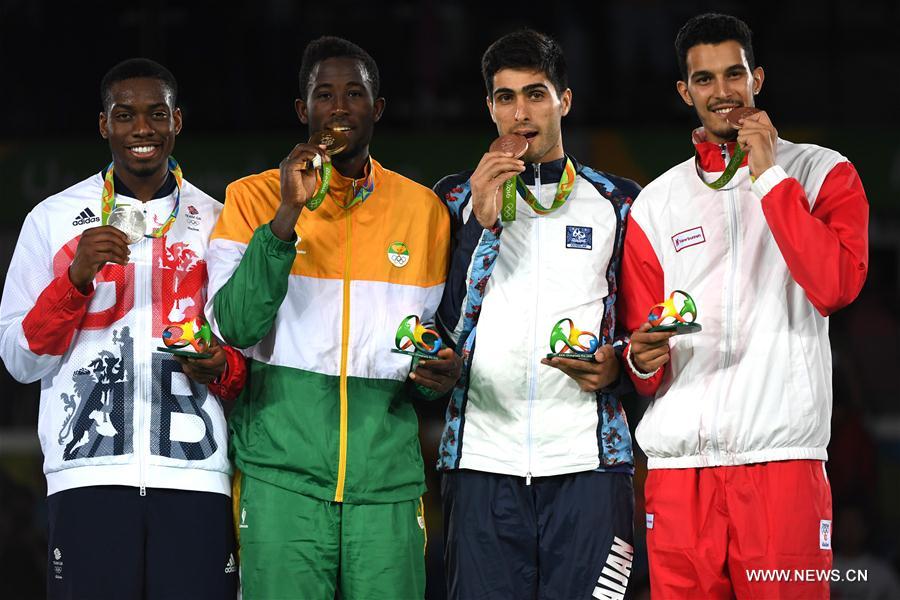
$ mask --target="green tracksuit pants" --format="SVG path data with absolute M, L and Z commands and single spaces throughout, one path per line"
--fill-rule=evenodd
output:
M 235 499 L 237 529 L 240 547 L 241 579 L 244 600 L 333 600 L 337 588 L 342 600 L 422 600 L 425 588 L 425 568 L 424 553 L 426 537 L 421 499 L 381 504 L 349 504 L 323 500 L 303 495 L 245 475 L 239 480 L 240 495 Z

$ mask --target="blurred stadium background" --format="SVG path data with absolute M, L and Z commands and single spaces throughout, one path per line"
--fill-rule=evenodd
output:
M 831 318 L 835 394 L 829 469 L 834 499 L 835 568 L 868 568 L 869 582 L 837 585 L 834 598 L 899 598 L 900 534 L 900 312 L 900 128 L 892 117 L 900 90 L 897 37 L 900 3 L 787 0 L 778 3 L 626 1 L 515 3 L 412 1 L 374 2 L 262 0 L 228 3 L 139 0 L 124 8 L 93 2 L 65 3 L 42 0 L 0 0 L 0 275 L 4 275 L 25 214 L 42 199 L 100 170 L 109 160 L 108 148 L 97 132 L 99 78 L 117 61 L 134 56 L 152 57 L 169 67 L 178 78 L 185 125 L 175 150 L 189 180 L 221 200 L 228 181 L 272 167 L 306 134 L 292 111 L 301 52 L 308 41 L 325 33 L 346 37 L 366 48 L 379 64 L 388 109 L 376 131 L 372 154 L 388 167 L 430 186 L 445 174 L 473 167 L 495 134 L 485 109 L 479 57 L 491 40 L 522 25 L 542 30 L 560 39 L 568 60 L 575 107 L 564 123 L 565 149 L 587 164 L 645 183 L 692 153 L 689 135 L 697 120 L 674 92 L 678 74 L 672 45 L 676 31 L 689 16 L 709 10 L 736 14 L 752 27 L 757 61 L 767 72 L 760 103 L 785 139 L 826 145 L 849 157 L 859 170 L 871 204 L 869 277 L 858 301 Z M 46 562 L 45 486 L 36 431 L 39 384 L 20 385 L 0 366 L 0 597 L 14 599 L 43 598 Z M 422 446 L 427 465 L 428 599 L 444 598 L 438 475 L 433 471 L 444 405 L 420 404 Z M 629 595 L 648 597 L 642 497 L 646 466 L 640 452 L 635 480 L 638 554 Z M 644 408 L 639 398 L 625 402 L 633 427 Z M 108 527 L 102 514 L 89 516 Z

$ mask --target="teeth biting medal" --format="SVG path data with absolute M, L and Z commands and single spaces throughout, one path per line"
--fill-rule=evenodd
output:
M 575 179 L 575 167 L 571 160 L 566 156 L 566 163 L 558 185 L 554 199 L 550 207 L 544 207 L 518 176 L 512 177 L 505 182 L 502 187 L 502 204 L 500 214 L 501 220 L 505 222 L 514 221 L 516 217 L 516 205 L 517 191 L 536 214 L 543 216 L 556 210 L 563 205 L 574 187 Z M 494 141 L 488 149 L 492 152 L 496 151 L 512 153 L 515 158 L 521 158 L 528 149 L 528 139 L 522 135 L 514 134 L 504 134 Z
M 718 190 L 722 188 L 730 182 L 740 167 L 746 155 L 746 153 L 741 149 L 740 144 L 736 144 L 733 155 L 719 178 L 710 183 L 706 182 L 703 178 L 699 164 L 699 158 L 695 156 L 695 163 L 698 174 L 705 185 L 714 190 Z M 761 112 L 761 109 L 745 106 L 733 108 L 723 116 L 734 128 L 740 128 L 739 121 L 746 117 L 756 113 Z
M 318 154 L 311 160 L 303 161 L 298 165 L 300 170 L 316 169 L 321 168 L 319 188 L 314 195 L 306 204 L 306 208 L 312 211 L 319 207 L 323 201 L 328 192 L 333 166 L 328 162 L 323 162 Z M 311 135 L 308 143 L 315 146 L 324 146 L 325 153 L 330 157 L 338 154 L 347 148 L 349 141 L 342 127 L 333 129 L 324 129 Z

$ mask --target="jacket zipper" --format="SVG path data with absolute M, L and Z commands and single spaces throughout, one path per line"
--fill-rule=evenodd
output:
M 725 311 L 723 341 L 725 347 L 721 365 L 722 370 L 729 368 L 732 360 L 734 300 L 735 278 L 736 280 L 739 248 L 738 230 L 739 217 L 733 185 L 727 191 L 728 222 L 731 263 L 725 290 Z M 716 401 L 712 418 L 711 433 L 711 443 L 714 463 L 718 464 L 720 457 L 720 450 L 718 442 L 718 401 Z M 721 147 L 723 159 L 726 165 L 729 159 L 727 147 L 724 143 Z
M 154 241 L 143 238 L 135 247 L 134 282 L 136 327 L 133 339 L 134 348 L 132 353 L 134 381 L 132 383 L 133 395 L 137 421 L 134 438 L 135 450 L 138 457 L 139 475 L 139 496 L 146 496 L 146 486 L 145 473 L 148 448 L 145 448 L 145 433 L 149 439 L 149 431 L 145 432 L 145 403 L 152 402 L 152 376 L 146 376 L 145 371 L 147 366 L 142 358 L 149 346 L 148 332 L 152 332 L 152 322 L 148 322 L 147 315 L 153 315 L 152 299 L 147 282 L 148 278 L 146 273 L 147 267 L 150 263 L 147 259 L 147 251 L 152 249 Z
M 527 439 L 528 461 L 526 476 L 526 485 L 531 485 L 533 430 L 532 431 L 533 409 L 536 394 L 538 365 L 534 340 L 532 335 L 531 344 L 531 375 L 528 400 L 528 432 Z M 532 231 L 533 266 L 534 294 L 534 329 L 537 325 L 540 283 L 540 219 L 534 219 Z M 533 167 L 535 180 L 535 198 L 541 207 L 541 190 L 540 163 L 535 163 Z
M 339 460 L 335 496 L 335 502 L 343 502 L 346 472 L 347 450 L 348 416 L 347 370 L 350 315 L 350 276 L 351 254 L 351 216 L 349 210 L 344 210 L 346 227 L 345 258 L 343 285 L 342 325 L 341 342 L 340 395 L 339 455 Z

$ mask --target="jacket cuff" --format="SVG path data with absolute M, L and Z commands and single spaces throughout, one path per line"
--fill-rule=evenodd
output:
M 610 383 L 607 387 L 601 388 L 600 393 L 611 395 L 617 397 L 630 393 L 634 391 L 634 386 L 630 378 L 627 375 L 625 370 L 629 368 L 624 357 L 624 352 L 626 347 L 623 343 L 618 345 L 613 345 L 613 349 L 616 359 L 619 363 L 619 373 L 617 379 Z
M 630 353 L 630 341 L 625 349 L 624 354 L 628 375 L 634 385 L 634 389 L 638 395 L 653 398 L 661 383 L 664 371 L 663 367 L 658 368 L 652 373 L 647 374 L 640 371 L 634 366 Z
M 257 228 L 253 237 L 258 237 L 259 241 L 268 254 L 273 254 L 278 255 L 287 254 L 296 255 L 296 250 L 295 246 L 297 237 L 294 231 L 292 241 L 285 241 L 277 237 L 272 231 L 271 222 L 263 225 Z
M 470 213 L 468 220 L 464 224 L 462 230 L 462 234 L 464 238 L 471 242 L 472 246 L 476 246 L 479 243 L 492 243 L 498 239 L 503 229 L 503 226 L 499 219 L 495 223 L 491 228 L 484 228 L 478 221 L 474 213 Z
M 238 351 L 230 346 L 223 346 L 226 356 L 226 362 L 225 369 L 221 375 L 212 383 L 208 386 L 211 393 L 226 401 L 234 400 L 241 392 L 245 386 L 247 373 L 246 361 L 243 355 Z
M 782 167 L 778 165 L 774 165 L 767 170 L 751 184 L 751 189 L 758 199 L 762 199 L 775 187 L 784 180 L 789 177 Z

